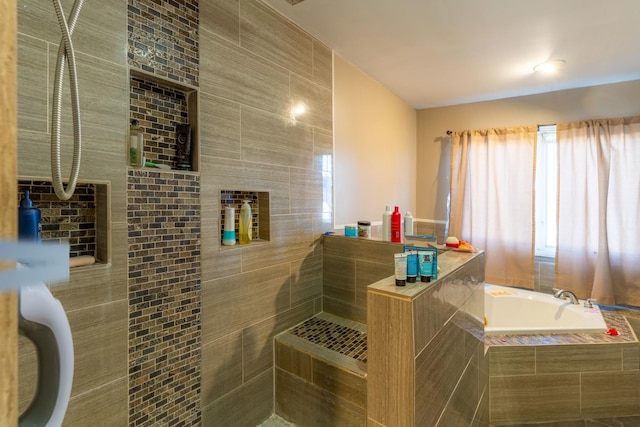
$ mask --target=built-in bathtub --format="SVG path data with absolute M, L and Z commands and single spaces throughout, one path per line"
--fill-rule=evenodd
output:
M 485 284 L 485 335 L 492 335 L 555 334 L 566 333 L 604 332 L 607 327 L 599 307 L 595 304 L 590 308 L 584 307 L 584 301 L 574 305 L 567 300 L 556 298 L 552 295 L 532 291 L 489 284 Z

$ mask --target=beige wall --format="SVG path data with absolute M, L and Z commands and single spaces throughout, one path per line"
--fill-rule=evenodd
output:
M 417 199 L 417 216 L 426 219 L 447 220 L 446 207 L 449 183 L 449 148 L 446 136 L 446 130 L 455 130 L 478 129 L 519 125 L 553 124 L 553 123 L 596 118 L 632 116 L 640 114 L 640 80 L 635 81 L 533 95 L 486 102 L 481 102 L 447 107 L 419 110 L 417 115 L 418 129 L 417 157 L 420 165 L 417 176 L 417 187 L 419 191 Z
M 334 56 L 335 180 L 335 225 L 343 225 L 363 220 L 380 221 L 385 204 L 398 205 L 403 213 L 409 209 L 415 216 L 416 150 L 416 111 L 389 90 L 337 55 Z

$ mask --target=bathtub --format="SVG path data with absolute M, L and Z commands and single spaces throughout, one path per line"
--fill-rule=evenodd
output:
M 585 308 L 582 299 L 579 305 L 572 304 L 567 300 L 555 298 L 553 295 L 514 288 L 504 287 L 485 283 L 485 335 L 550 334 L 596 332 L 604 332 L 607 328 L 599 308 L 594 303 L 593 308 Z

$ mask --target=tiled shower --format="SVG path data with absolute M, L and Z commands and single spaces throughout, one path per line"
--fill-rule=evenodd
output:
M 75 33 L 83 126 L 83 158 L 80 181 L 108 188 L 107 203 L 96 207 L 96 217 L 108 219 L 105 234 L 105 256 L 95 265 L 72 269 L 69 283 L 51 289 L 66 309 L 71 324 L 76 354 L 75 380 L 65 426 L 119 425 L 256 425 L 273 412 L 273 336 L 320 311 L 322 291 L 322 250 L 318 236 L 332 225 L 331 217 L 322 212 L 324 178 L 321 157 L 332 157 L 332 51 L 262 3 L 254 0 L 183 1 L 117 0 L 88 5 L 82 11 Z M 33 0 L 20 0 L 18 6 L 18 173 L 21 181 L 47 182 L 48 164 L 50 76 L 60 36 L 50 3 Z M 164 120 L 161 138 L 145 134 L 151 148 L 158 142 L 157 158 L 171 164 L 172 125 L 184 119 L 199 125 L 194 143 L 197 147 L 193 171 L 128 168 L 126 145 L 131 114 Z M 223 248 L 220 242 L 221 191 L 268 194 L 269 241 Z M 188 106 L 186 115 L 156 101 L 148 114 L 131 108 L 131 72 L 197 92 L 197 101 Z M 34 350 L 25 339 L 20 341 L 21 406 L 28 402 L 33 383 Z M 309 113 L 292 124 L 288 117 L 292 103 L 306 102 Z M 69 148 L 63 143 L 63 159 L 70 158 Z M 63 127 L 63 141 L 70 135 L 70 127 Z M 173 118 L 165 118 L 163 109 L 173 110 Z M 63 122 L 71 115 L 64 109 Z

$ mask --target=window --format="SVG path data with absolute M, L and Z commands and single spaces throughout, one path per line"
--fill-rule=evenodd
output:
M 535 213 L 536 217 L 535 226 L 535 256 L 555 257 L 557 240 L 557 158 L 556 129 L 555 125 L 538 126 L 538 134 L 535 189 Z

